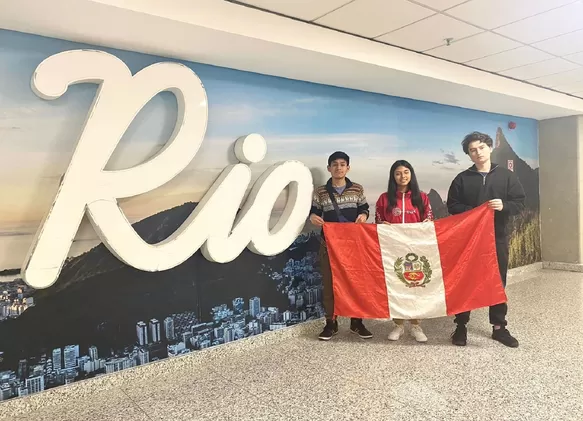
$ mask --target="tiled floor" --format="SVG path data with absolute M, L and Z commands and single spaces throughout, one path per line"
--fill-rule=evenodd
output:
M 485 309 L 472 314 L 468 347 L 460 348 L 450 345 L 449 338 L 453 325 L 451 319 L 432 320 L 423 323 L 430 340 L 428 344 L 418 344 L 408 337 L 397 343 L 389 343 L 386 339 L 391 323 L 384 321 L 371 321 L 368 326 L 377 335 L 371 341 L 363 341 L 349 334 L 346 328 L 330 343 L 317 342 L 314 331 L 272 344 L 230 352 L 226 345 L 222 352 L 189 365 L 187 356 L 169 370 L 170 364 L 158 364 L 149 369 L 138 369 L 98 379 L 85 391 L 62 400 L 47 398 L 42 407 L 26 414 L 5 418 L 13 420 L 109 421 L 122 420 L 258 420 L 424 420 L 583 421 L 583 274 L 551 271 L 532 273 L 529 279 L 514 283 L 507 288 L 510 300 L 509 326 L 521 342 L 520 349 L 510 349 L 492 341 Z

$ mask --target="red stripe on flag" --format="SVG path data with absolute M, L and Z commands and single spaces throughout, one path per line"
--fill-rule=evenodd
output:
M 435 227 L 440 255 L 446 298 L 447 314 L 452 315 L 479 308 L 506 302 L 507 298 L 501 280 L 497 259 L 494 226 L 494 211 L 489 209 L 486 204 L 468 212 L 439 220 L 435 222 Z
M 326 242 L 329 246 L 328 251 L 333 280 L 334 300 L 335 315 L 340 316 L 362 318 L 390 318 L 385 276 L 376 226 L 371 224 L 327 223 L 323 226 Z

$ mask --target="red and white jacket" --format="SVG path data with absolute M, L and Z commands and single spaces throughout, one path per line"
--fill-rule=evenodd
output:
M 428 196 L 425 193 L 421 192 L 421 196 L 425 207 L 424 214 L 420 215 L 418 208 L 414 207 L 411 201 L 411 192 L 409 191 L 405 193 L 397 192 L 397 205 L 390 211 L 387 210 L 388 202 L 388 197 L 386 192 L 382 194 L 376 202 L 375 223 L 379 224 L 383 222 L 388 222 L 392 224 L 405 223 L 418 223 L 427 220 L 433 220 L 433 214 Z

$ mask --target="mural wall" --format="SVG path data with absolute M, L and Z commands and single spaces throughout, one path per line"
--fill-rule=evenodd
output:
M 68 42 L 0 30 L 0 249 L 0 401 L 158 360 L 185 354 L 323 316 L 318 256 L 319 235 L 308 222 L 303 233 L 287 251 L 274 257 L 258 256 L 246 250 L 229 264 L 210 263 L 198 252 L 182 265 L 165 272 L 145 273 L 123 265 L 99 241 L 91 226 L 84 221 L 58 281 L 48 289 L 34 291 L 21 282 L 19 270 L 34 234 L 49 207 L 68 164 L 97 87 L 89 84 L 74 85 L 58 100 L 47 102 L 32 94 L 29 81 L 38 63 L 57 52 L 88 47 Z M 452 177 L 471 164 L 459 145 L 465 134 L 475 130 L 489 133 L 496 141 L 493 161 L 515 170 L 528 195 L 527 210 L 512 222 L 511 265 L 515 267 L 539 261 L 538 133 L 536 121 L 282 79 L 186 62 L 202 80 L 209 100 L 209 125 L 203 146 L 187 170 L 162 187 L 147 194 L 121 201 L 121 206 L 141 237 L 150 244 L 166 238 L 183 222 L 224 167 L 236 162 L 232 149 L 236 138 L 254 132 L 262 134 L 269 144 L 266 160 L 252 167 L 256 177 L 275 162 L 288 159 L 301 160 L 313 170 L 316 184 L 326 182 L 326 160 L 331 151 L 342 150 L 351 155 L 351 179 L 363 184 L 371 207 L 386 188 L 389 167 L 397 159 L 407 159 L 415 166 L 422 189 L 428 192 L 437 217 L 448 216 L 444 202 Z M 170 135 L 176 118 L 176 101 L 170 93 L 159 94 L 140 112 L 119 145 L 106 169 L 130 168 L 159 152 Z M 103 49 L 121 58 L 134 73 L 149 65 L 166 59 L 123 51 Z M 281 212 L 283 200 L 272 216 Z

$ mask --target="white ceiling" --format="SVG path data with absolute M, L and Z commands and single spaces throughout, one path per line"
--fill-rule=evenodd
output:
M 583 0 L 237 0 L 236 2 L 249 5 L 345 32 L 502 75 L 510 77 L 583 98 Z M 446 43 L 446 38 L 452 38 L 450 45 Z

